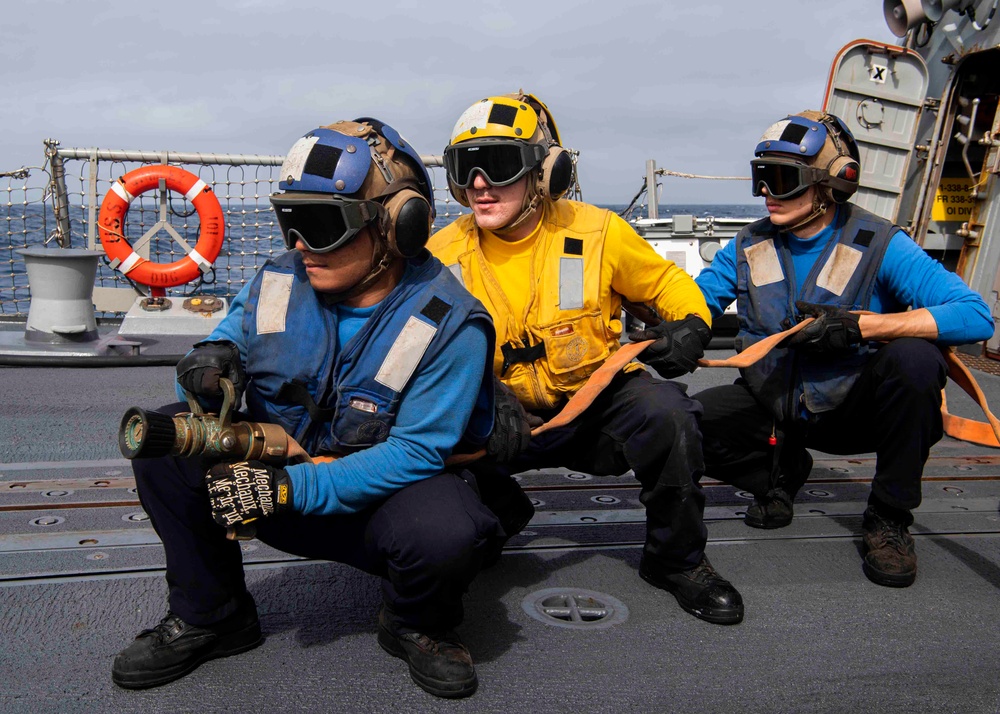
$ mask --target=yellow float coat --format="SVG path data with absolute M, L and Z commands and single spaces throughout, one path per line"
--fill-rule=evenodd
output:
M 477 227 L 472 215 L 464 215 L 431 237 L 428 248 L 462 280 L 467 289 L 485 305 L 493 318 L 498 335 L 493 371 L 500 376 L 505 361 L 500 347 L 506 343 L 517 349 L 545 343 L 545 355 L 533 362 L 514 362 L 501 377 L 528 409 L 552 409 L 560 407 L 621 344 L 621 298 L 653 306 L 668 322 L 695 313 L 711 324 L 710 314 L 699 288 L 684 270 L 664 259 L 621 218 L 609 211 L 577 201 L 543 202 L 543 213 L 536 231 L 522 241 L 504 244 L 503 238 Z

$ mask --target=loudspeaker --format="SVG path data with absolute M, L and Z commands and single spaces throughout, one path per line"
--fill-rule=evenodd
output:
M 916 27 L 928 18 L 924 10 L 924 3 L 919 0 L 884 0 L 883 5 L 884 17 L 891 32 L 898 37 L 904 37 L 908 31 Z M 948 0 L 939 0 L 943 2 Z
M 969 7 L 975 4 L 975 0 L 922 0 L 923 11 L 927 19 L 932 22 L 938 22 L 947 10 L 954 10 L 959 13 L 963 12 Z

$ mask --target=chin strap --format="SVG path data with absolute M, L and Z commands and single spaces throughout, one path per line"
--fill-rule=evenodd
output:
M 324 299 L 331 304 L 339 303 L 356 296 L 362 293 L 374 284 L 381 276 L 394 262 L 394 258 L 388 250 L 386 243 L 381 237 L 376 237 L 373 241 L 373 251 L 370 272 L 356 284 L 345 291 L 334 293 L 324 293 Z
M 786 227 L 782 230 L 793 231 L 821 217 L 826 213 L 828 206 L 828 202 L 819 196 L 821 191 L 817 190 L 813 202 L 813 210 L 808 216 L 799 222 L 792 226 Z
M 541 203 L 542 199 L 537 187 L 537 183 L 538 175 L 537 171 L 532 171 L 529 175 L 529 181 L 522 206 L 522 210 L 518 217 L 509 224 L 499 229 L 491 231 L 498 235 L 507 235 L 515 230 L 532 216 Z

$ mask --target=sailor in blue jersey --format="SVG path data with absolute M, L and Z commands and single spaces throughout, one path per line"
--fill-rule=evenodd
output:
M 706 390 L 695 396 L 706 407 L 701 423 L 708 476 L 730 482 L 754 494 L 755 502 L 747 511 L 745 523 L 756 528 L 780 528 L 792 522 L 794 497 L 809 475 L 812 459 L 806 448 L 837 454 L 876 452 L 876 471 L 863 520 L 864 574 L 876 584 L 903 588 L 914 582 L 917 570 L 914 543 L 908 529 L 921 499 L 921 476 L 930 448 L 942 437 L 941 395 L 948 373 L 939 347 L 988 340 L 994 324 L 985 301 L 921 249 L 899 227 L 847 201 L 857 188 L 861 169 L 857 144 L 843 121 L 832 115 L 808 110 L 775 123 L 763 134 L 751 163 L 754 196 L 763 196 L 770 216 L 749 226 L 723 248 L 696 280 L 714 317 L 736 300 L 739 329 L 735 344 L 738 351 L 809 316 L 817 319 L 755 365 L 743 370 L 735 384 Z
M 201 459 L 168 457 L 133 461 L 139 496 L 166 549 L 169 613 L 156 627 L 144 631 L 114 660 L 113 681 L 125 688 L 151 688 L 186 675 L 203 661 L 248 650 L 263 641 L 255 603 L 246 587 L 239 544 L 227 539 L 225 527 L 253 521 L 260 541 L 295 555 L 345 563 L 382 578 L 383 604 L 378 616 L 378 642 L 387 652 L 406 661 L 415 683 L 442 698 L 472 695 L 478 682 L 471 656 L 453 629 L 462 621 L 462 596 L 488 555 L 505 536 L 498 518 L 482 502 L 472 474 L 445 469 L 445 461 L 460 441 L 472 448 L 488 443 L 494 430 L 494 386 L 489 362 L 496 337 L 487 311 L 425 247 L 434 214 L 431 181 L 417 154 L 390 126 L 368 118 L 314 129 L 294 145 L 281 169 L 281 191 L 270 197 L 289 252 L 270 260 L 237 296 L 227 317 L 177 365 L 179 395 L 188 390 L 208 408 L 219 404 L 221 376 L 230 379 L 246 399 L 245 418 L 280 425 L 308 455 L 336 455 L 329 463 L 203 463 Z M 188 408 L 178 403 L 160 410 L 175 414 Z

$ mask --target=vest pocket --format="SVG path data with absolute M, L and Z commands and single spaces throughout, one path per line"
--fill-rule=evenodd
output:
M 565 320 L 539 327 L 538 331 L 546 347 L 546 361 L 556 384 L 571 384 L 593 372 L 599 364 L 604 362 L 610 355 L 605 326 L 600 311 L 596 311 Z
M 340 392 L 331 429 L 334 445 L 350 449 L 366 448 L 387 440 L 389 431 L 395 420 L 398 399 L 388 399 L 384 396 L 362 389 L 349 389 Z

